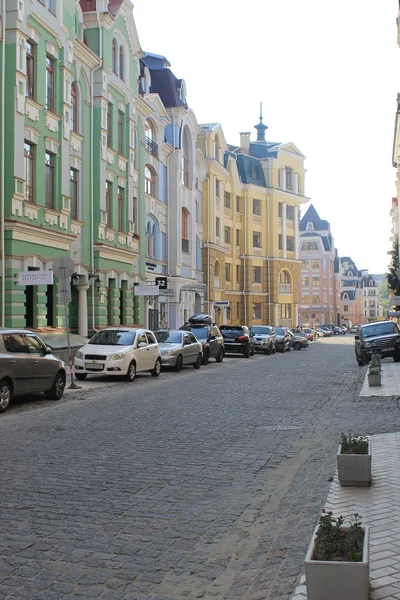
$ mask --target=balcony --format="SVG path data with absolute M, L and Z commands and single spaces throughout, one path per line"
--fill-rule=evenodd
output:
M 292 288 L 291 284 L 286 284 L 280 283 L 279 286 L 279 292 L 282 293 L 292 293 Z
M 189 253 L 189 240 L 182 238 L 182 252 L 187 253 Z
M 147 136 L 145 136 L 145 143 L 146 151 L 148 152 L 156 158 L 158 158 L 158 146 L 152 139 Z

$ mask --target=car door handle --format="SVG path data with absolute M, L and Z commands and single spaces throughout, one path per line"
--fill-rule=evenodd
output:
M 37 365 L 38 364 L 38 360 L 33 360 L 32 363 L 33 361 L 33 365 Z
M 16 361 L 15 359 L 11 360 L 8 362 L 12 365 L 13 365 L 17 362 Z

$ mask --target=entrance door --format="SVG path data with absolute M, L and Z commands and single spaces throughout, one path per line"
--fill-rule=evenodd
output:
M 26 327 L 31 328 L 35 327 L 35 317 L 36 309 L 35 311 L 36 293 L 36 286 L 32 285 L 27 285 L 25 288 L 25 315 Z M 39 270 L 39 267 L 28 267 L 28 271 L 35 271 Z
M 153 331 L 157 330 L 159 327 L 159 311 L 155 309 L 149 309 L 149 314 L 148 312 L 149 320 L 149 329 Z

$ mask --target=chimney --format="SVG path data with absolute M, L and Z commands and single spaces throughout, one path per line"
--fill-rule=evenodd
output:
M 250 139 L 251 133 L 249 132 L 241 132 L 240 135 L 240 150 L 245 153 L 249 153 L 250 147 Z

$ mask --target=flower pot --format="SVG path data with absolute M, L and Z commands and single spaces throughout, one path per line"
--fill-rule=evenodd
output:
M 315 552 L 315 546 L 317 534 L 319 526 L 317 526 L 314 531 L 308 550 L 305 561 L 305 570 L 307 593 L 308 600 L 368 600 L 369 596 L 369 530 L 368 526 L 361 526 L 364 533 L 362 562 L 326 561 L 313 560 L 312 558 Z M 343 526 L 342 529 L 345 530 L 349 528 Z
M 381 374 L 380 372 L 378 373 L 368 373 L 368 382 L 369 386 L 380 386 L 381 384 Z
M 342 486 L 356 486 L 358 487 L 369 486 L 371 482 L 371 445 L 368 441 L 368 454 L 341 454 L 342 446 L 340 443 L 337 455 L 338 478 Z

